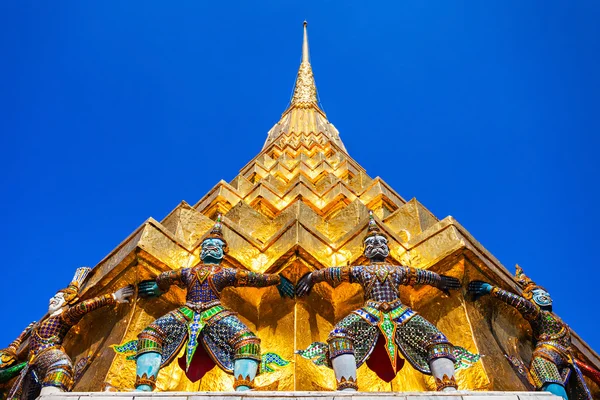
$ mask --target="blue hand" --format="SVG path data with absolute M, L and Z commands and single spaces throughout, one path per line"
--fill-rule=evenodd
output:
M 143 298 L 159 297 L 162 293 L 157 284 L 154 280 L 146 280 L 148 281 L 143 281 L 138 284 L 138 295 Z
M 294 298 L 295 296 L 295 288 L 293 284 L 287 279 L 281 275 L 280 276 L 280 284 L 276 286 L 278 290 L 281 297 L 285 297 Z
M 468 286 L 468 292 L 473 293 L 474 295 L 474 300 L 476 300 L 480 297 L 484 295 L 491 293 L 493 286 L 486 282 L 482 281 L 475 280 L 475 281 L 470 282 Z

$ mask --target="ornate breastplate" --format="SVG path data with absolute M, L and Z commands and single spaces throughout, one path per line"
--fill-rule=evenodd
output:
M 383 264 L 375 264 L 363 267 L 363 277 L 365 281 L 365 299 L 369 300 L 373 300 L 381 302 L 390 302 L 396 300 L 399 294 L 396 286 L 394 282 L 393 276 L 396 272 L 394 266 Z
M 51 317 L 40 323 L 40 325 L 33 330 L 30 340 L 30 353 L 37 354 L 49 348 L 61 345 L 65 335 L 68 331 L 70 327 L 63 322 L 61 316 L 60 315 Z
M 193 269 L 191 280 L 189 284 L 186 299 L 188 303 L 200 303 L 211 302 L 219 299 L 219 294 L 212 284 L 211 277 L 222 269 L 217 266 L 212 266 L 210 267 L 204 266 Z

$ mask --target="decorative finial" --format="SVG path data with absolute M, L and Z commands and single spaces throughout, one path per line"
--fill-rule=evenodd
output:
M 227 249 L 227 243 L 224 237 L 222 230 L 222 215 L 219 213 L 217 216 L 215 223 L 208 235 L 206 236 L 204 240 L 209 239 L 219 239 L 225 243 L 224 250 L 226 253 Z
M 297 105 L 310 105 L 317 106 L 317 97 L 315 84 L 312 70 L 309 59 L 309 51 L 307 29 L 307 22 L 304 21 L 303 45 L 302 48 L 302 60 L 297 77 L 293 96 L 291 102 L 292 106 Z
M 373 210 L 369 210 L 369 230 L 373 230 L 378 227 L 377 226 L 375 221 L 374 218 Z
M 368 237 L 377 236 L 382 236 L 387 238 L 385 234 L 381 231 L 375 220 L 373 211 L 369 209 L 369 217 L 368 230 L 367 234 L 365 238 L 366 240 Z
M 211 229 L 209 237 L 217 237 L 222 239 L 222 214 L 218 213 L 217 216 L 215 223 L 212 229 Z
M 531 299 L 533 295 L 532 290 L 540 287 L 524 273 L 523 269 L 517 264 L 516 267 L 515 277 L 519 285 L 523 291 L 523 297 L 528 298 L 526 299 Z

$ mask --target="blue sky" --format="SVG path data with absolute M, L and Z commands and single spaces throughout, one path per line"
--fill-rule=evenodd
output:
M 451 214 L 512 272 L 516 262 L 554 295 L 556 312 L 597 351 L 600 347 L 596 316 L 600 275 L 597 259 L 599 140 L 600 3 L 592 1 L 488 1 L 483 2 L 399 1 L 385 3 L 316 1 L 290 2 L 154 2 L 150 1 L 56 2 L 5 1 L 0 4 L 0 107 L 2 196 L 0 246 L 4 287 L 0 295 L 0 314 L 9 319 L 0 333 L 0 346 L 5 346 L 32 320 L 42 317 L 49 297 L 68 283 L 76 266 L 96 264 L 149 216 L 160 220 L 183 199 L 193 204 L 221 179 L 229 181 L 260 150 L 268 132 L 288 103 L 301 55 L 302 20 L 308 19 L 312 63 L 322 105 L 338 129 L 350 155 L 374 177 L 379 175 L 407 200 L 414 196 L 440 218 Z

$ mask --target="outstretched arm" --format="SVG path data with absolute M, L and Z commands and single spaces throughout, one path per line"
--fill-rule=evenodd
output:
M 348 282 L 352 283 L 355 282 L 354 271 L 354 267 L 350 266 L 345 266 L 343 267 L 330 267 L 311 272 L 303 276 L 297 286 L 296 294 L 300 297 L 307 295 L 316 283 L 326 282 L 333 287 L 335 287 L 343 282 Z
M 30 333 L 31 329 L 35 326 L 36 322 L 34 321 L 27 326 L 23 331 L 6 349 L 0 350 L 0 368 L 4 368 L 10 366 L 16 361 L 17 355 L 18 350 L 26 336 Z
M 138 284 L 138 290 L 139 296 L 144 298 L 153 297 L 158 297 L 169 290 L 170 286 L 174 284 L 181 286 L 185 284 L 185 279 L 184 275 L 188 272 L 188 268 L 167 271 L 160 274 L 153 280 L 147 280 L 143 281 Z
M 276 285 L 281 297 L 288 297 L 293 298 L 295 294 L 295 290 L 293 285 L 289 280 L 282 276 L 277 274 L 265 274 L 242 270 L 237 270 L 236 275 L 235 284 L 234 286 L 242 287 L 246 286 L 253 287 L 264 287 Z
M 279 275 L 275 274 L 268 274 L 258 273 L 250 271 L 238 269 L 235 274 L 235 280 L 232 286 L 239 287 L 266 287 L 280 284 L 281 280 Z
M 534 320 L 539 314 L 539 308 L 532 302 L 520 296 L 494 286 L 484 281 L 473 281 L 469 283 L 468 290 L 469 292 L 474 294 L 476 299 L 484 295 L 489 294 L 494 297 L 517 309 L 523 316 L 526 320 Z
M 86 314 L 105 306 L 117 303 L 123 303 L 128 302 L 128 299 L 133 295 L 134 291 L 133 286 L 126 286 L 111 294 L 108 294 L 91 299 L 83 301 L 72 306 L 63 313 L 62 316 L 63 321 L 69 325 L 74 325 Z
M 294 297 L 294 288 L 290 281 L 282 276 L 275 274 L 258 273 L 240 269 L 225 268 L 213 276 L 212 281 L 216 289 L 219 291 L 228 286 L 239 287 L 265 287 L 277 285 L 277 289 L 282 297 Z
M 179 269 L 175 270 L 164 272 L 157 276 L 155 280 L 159 288 L 163 292 L 167 292 L 170 286 L 174 284 L 179 286 L 184 284 L 184 273 L 187 269 Z
M 427 270 L 409 267 L 398 267 L 402 273 L 398 275 L 402 276 L 400 284 L 413 286 L 419 284 L 433 286 L 444 291 L 460 289 L 461 285 L 459 279 L 452 277 L 435 273 L 435 272 Z
M 12 352 L 16 354 L 23 341 L 25 338 L 30 332 L 35 325 L 36 323 L 35 321 L 30 323 L 16 339 L 8 346 L 7 350 Z

